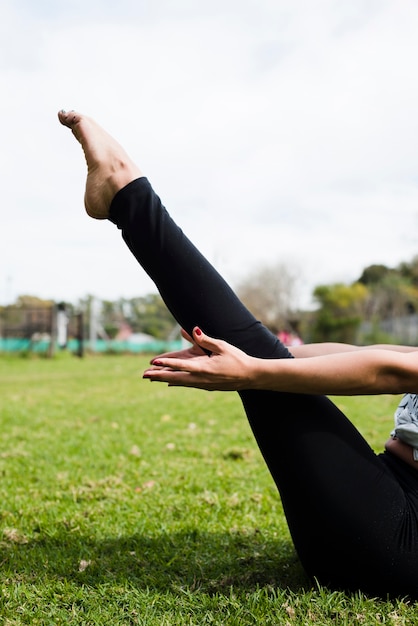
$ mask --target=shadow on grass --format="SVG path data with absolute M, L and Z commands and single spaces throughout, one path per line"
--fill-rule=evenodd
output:
M 224 593 L 233 587 L 235 591 L 250 592 L 261 587 L 287 588 L 294 590 L 311 587 L 290 542 L 265 540 L 260 533 L 245 535 L 232 533 L 218 534 L 192 530 L 188 532 L 143 536 L 139 535 L 101 540 L 74 534 L 65 534 L 39 538 L 26 544 L 3 544 L 1 564 L 2 576 L 10 581 L 30 582 L 63 579 L 91 586 L 122 584 L 164 592 L 170 589 L 198 590 L 209 594 Z

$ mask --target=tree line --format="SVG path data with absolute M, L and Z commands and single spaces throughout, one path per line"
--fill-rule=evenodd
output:
M 280 330 L 297 332 L 306 342 L 321 342 L 326 341 L 362 344 L 379 343 L 405 343 L 415 345 L 418 340 L 418 255 L 408 262 L 403 262 L 394 268 L 381 264 L 374 264 L 365 268 L 360 276 L 354 282 L 317 285 L 313 291 L 314 309 L 310 311 L 299 310 L 293 306 L 300 279 L 296 269 L 281 263 L 273 266 L 258 268 L 237 287 L 237 293 L 252 312 L 268 327 L 277 334 Z
M 312 293 L 316 307 L 308 312 L 295 308 L 294 302 L 300 279 L 298 272 L 293 268 L 281 263 L 257 269 L 238 284 L 235 289 L 238 295 L 255 316 L 274 332 L 278 333 L 282 330 L 297 332 L 305 341 L 332 341 L 363 344 L 388 342 L 417 343 L 418 283 L 418 256 L 393 268 L 382 264 L 369 265 L 354 282 L 317 285 Z M 157 292 L 143 296 L 100 301 L 98 311 L 102 328 L 107 337 L 115 339 L 124 327 L 135 333 L 143 333 L 162 340 L 173 339 L 179 332 L 179 328 Z M 56 303 L 35 296 L 21 295 L 14 304 L 0 307 L 0 330 L 13 323 L 17 327 L 24 311 L 50 309 Z M 77 312 L 83 312 L 84 325 L 88 325 L 91 312 L 97 299 L 89 295 L 75 303 L 63 302 L 70 324 Z

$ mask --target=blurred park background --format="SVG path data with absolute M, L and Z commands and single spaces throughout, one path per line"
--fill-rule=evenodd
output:
M 305 310 L 294 307 L 301 278 L 293 266 L 282 263 L 270 266 L 258 267 L 236 286 L 236 292 L 252 312 L 290 347 L 296 342 L 318 342 L 327 341 L 351 343 L 360 345 L 383 343 L 414 345 L 418 344 L 418 256 L 397 266 L 373 265 L 365 267 L 358 279 L 350 283 L 318 284 L 312 292 L 313 307 Z M 20 295 L 14 303 L 0 306 L 0 352 L 36 353 L 52 356 L 56 350 L 66 350 L 81 357 L 86 352 L 130 353 L 155 352 L 178 349 L 182 342 L 179 326 L 168 311 L 158 293 L 152 292 L 147 295 L 110 301 L 90 295 L 75 302 L 56 302 L 31 295 Z

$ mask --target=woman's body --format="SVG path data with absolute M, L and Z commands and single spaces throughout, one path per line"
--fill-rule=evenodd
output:
M 60 121 L 71 129 L 84 148 L 88 166 L 85 205 L 92 217 L 111 219 L 121 230 L 128 247 L 156 284 L 167 305 L 182 327 L 193 336 L 196 346 L 180 353 L 158 357 L 144 376 L 153 380 L 209 388 L 238 390 L 258 444 L 279 490 L 295 546 L 306 570 L 323 584 L 349 589 L 360 589 L 378 594 L 418 595 L 418 481 L 411 449 L 395 439 L 388 442 L 389 452 L 377 456 L 350 422 L 324 394 L 394 393 L 418 390 L 418 353 L 402 348 L 364 350 L 334 344 L 296 347 L 293 355 L 248 312 L 222 278 L 188 240 L 167 213 L 148 182 L 119 145 L 92 121 L 77 114 L 61 112 Z M 202 327 L 210 335 L 236 346 L 239 350 L 203 334 L 195 327 Z M 210 359 L 200 348 L 212 352 Z M 404 453 L 406 464 L 400 458 Z

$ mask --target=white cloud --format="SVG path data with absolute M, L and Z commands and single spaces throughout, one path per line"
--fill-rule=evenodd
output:
M 149 176 L 168 207 L 191 237 L 232 281 L 255 264 L 290 258 L 302 266 L 309 289 L 319 282 L 355 279 L 367 263 L 379 262 L 391 265 L 410 258 L 416 253 L 417 189 L 416 159 L 418 87 L 414 77 L 417 54 L 418 5 L 409 0 L 377 2 L 296 1 L 220 2 L 85 2 L 3 3 L 0 13 L 0 78 L 4 87 L 0 109 L 3 121 L 0 164 L 5 182 L 1 214 L 4 227 L 0 253 L 0 301 L 11 295 L 29 293 L 73 300 L 90 292 L 106 298 L 135 295 L 152 290 L 152 285 L 129 256 L 111 225 L 89 221 L 82 212 L 84 165 L 79 146 L 55 120 L 58 108 L 76 108 L 92 115 L 118 137 Z

